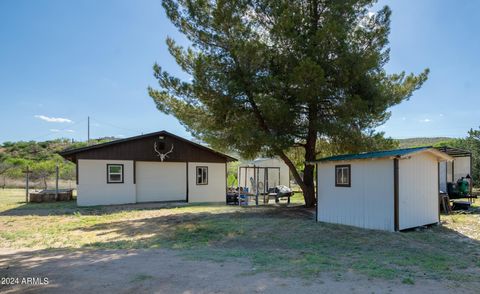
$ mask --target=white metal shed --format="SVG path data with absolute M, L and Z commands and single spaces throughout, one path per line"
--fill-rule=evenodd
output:
M 439 222 L 439 162 L 450 161 L 454 159 L 445 153 L 430 147 L 403 149 L 336 156 L 321 159 L 315 162 L 317 169 L 317 221 L 349 225 L 363 228 L 393 231 L 398 231 Z
M 249 162 L 240 166 L 238 172 L 239 186 L 246 187 L 251 191 L 255 191 L 253 182 L 258 179 L 258 182 L 268 190 L 268 188 L 272 188 L 281 185 L 290 187 L 290 173 L 289 168 L 284 161 L 275 157 L 273 158 L 259 158 Z

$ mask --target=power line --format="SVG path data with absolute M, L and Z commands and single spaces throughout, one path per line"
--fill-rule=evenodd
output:
M 87 119 L 88 119 L 87 132 L 87 145 L 89 145 L 90 141 L 90 116 L 88 116 Z
M 107 125 L 115 128 L 129 131 L 137 133 L 142 133 L 142 131 L 134 129 L 132 129 L 124 127 L 109 123 L 102 121 L 97 120 L 99 119 L 95 119 L 91 118 L 91 120 L 97 122 L 97 123 Z
M 87 118 L 77 121 L 71 124 L 67 127 L 60 129 L 59 128 L 57 133 L 58 133 L 71 129 L 79 130 L 78 129 L 78 128 L 82 123 L 87 122 L 87 141 L 89 141 L 91 132 L 90 131 L 90 121 L 94 121 L 100 124 L 106 125 L 111 127 L 136 133 L 143 133 L 142 131 L 134 129 L 128 128 L 103 121 L 98 120 L 88 116 Z M 35 141 L 39 139 L 46 138 L 51 136 L 55 134 L 54 132 L 50 132 L 38 136 L 31 139 L 29 140 Z
M 85 119 L 78 121 L 71 124 L 67 127 L 57 130 L 60 132 L 65 131 L 71 129 L 73 129 L 74 126 L 78 126 L 80 123 L 85 122 L 86 119 Z M 37 137 L 32 138 L 31 140 L 35 141 L 35 140 L 49 136 L 55 133 L 51 132 L 50 132 L 43 135 L 41 135 Z

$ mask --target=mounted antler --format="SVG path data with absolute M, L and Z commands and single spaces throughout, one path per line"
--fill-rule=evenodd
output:
M 157 142 L 154 142 L 154 151 L 159 155 L 157 156 L 161 156 L 161 154 L 159 150 L 157 148 Z
M 156 141 L 154 144 L 154 150 L 158 155 L 160 158 L 161 162 L 163 162 L 165 158 L 167 158 L 169 153 L 173 152 L 174 147 L 172 143 L 172 145 L 171 150 L 166 153 L 162 153 L 158 150 Z

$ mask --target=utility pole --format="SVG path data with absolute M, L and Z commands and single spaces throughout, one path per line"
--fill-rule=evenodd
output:
M 55 195 L 55 200 L 58 201 L 59 187 L 59 167 L 57 164 L 55 167 L 56 176 L 56 180 L 55 184 L 56 182 Z
M 88 115 L 87 126 L 87 145 L 91 144 L 90 143 L 90 118 Z
M 26 177 L 26 203 L 28 203 L 29 197 L 29 175 L 30 173 L 29 166 L 26 167 L 26 173 L 25 171 Z

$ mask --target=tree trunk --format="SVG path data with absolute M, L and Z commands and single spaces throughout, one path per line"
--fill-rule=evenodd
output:
M 312 165 L 306 164 L 304 170 L 304 174 L 303 178 L 301 177 L 292 161 L 282 152 L 278 154 L 282 160 L 286 163 L 290 170 L 295 180 L 300 187 L 303 193 L 306 208 L 314 207 L 316 203 L 316 199 L 314 181 L 314 166 Z M 314 152 L 306 152 L 310 155 L 307 157 L 311 159 L 305 161 L 314 161 Z
M 43 177 L 44 187 L 45 190 L 47 190 L 47 177 Z
M 309 207 L 314 207 L 316 204 L 316 200 L 314 180 L 314 165 L 305 165 L 303 181 L 304 185 L 304 188 L 302 189 L 304 197 L 306 207 L 311 208 Z
M 306 207 L 309 208 L 314 207 L 316 203 L 316 199 L 314 183 L 314 166 L 305 164 L 304 174 L 304 178 L 302 179 L 293 163 L 285 154 L 282 150 L 276 149 L 274 148 L 277 154 L 286 163 L 303 192 Z M 309 104 L 309 118 L 308 133 L 305 148 L 305 158 L 307 162 L 315 160 L 315 150 L 317 138 L 317 132 L 315 126 L 314 126 L 317 115 L 318 109 L 316 104 Z M 256 118 L 260 128 L 264 130 L 267 135 L 271 135 L 271 132 L 258 106 L 253 98 L 254 96 L 250 89 L 247 82 L 244 82 L 245 88 L 245 93 L 250 104 L 252 106 L 253 112 Z M 237 66 L 237 70 L 242 77 L 243 71 L 234 55 L 233 57 Z
M 305 147 L 305 164 L 303 181 L 304 185 L 302 189 L 304 196 L 306 207 L 310 208 L 316 206 L 315 184 L 314 186 L 315 178 L 314 171 L 316 167 L 310 163 L 315 160 L 316 154 L 317 131 L 315 125 L 317 119 L 318 107 L 316 104 L 312 103 L 309 106 L 309 112 L 308 116 L 309 120 L 308 126 L 308 130 Z

